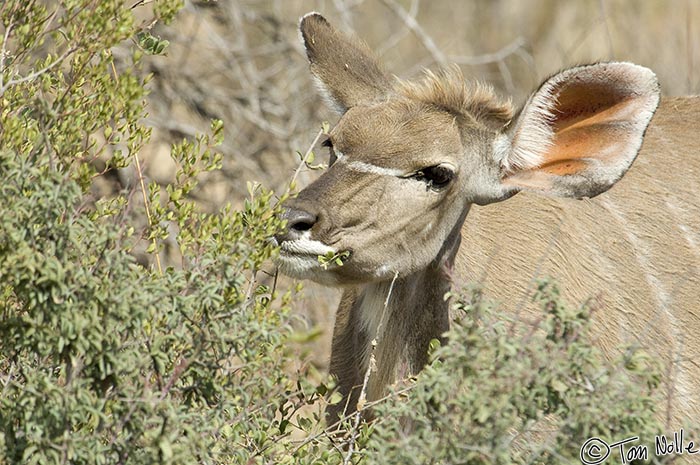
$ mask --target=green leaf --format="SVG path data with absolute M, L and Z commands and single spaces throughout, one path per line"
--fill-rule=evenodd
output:
M 328 403 L 332 405 L 337 404 L 343 401 L 343 397 L 341 393 L 337 391 L 332 394 L 328 400 Z
M 311 420 L 303 416 L 298 418 L 298 422 L 300 427 L 303 431 L 308 432 L 312 429 L 313 424 Z
M 563 393 L 567 391 L 568 390 L 568 386 L 560 380 L 555 378 L 550 383 L 551 386 L 553 390 L 559 393 Z
M 172 460 L 173 456 L 173 452 L 172 447 L 170 441 L 165 438 L 161 438 L 158 444 L 160 451 L 162 455 L 163 461 L 168 462 Z

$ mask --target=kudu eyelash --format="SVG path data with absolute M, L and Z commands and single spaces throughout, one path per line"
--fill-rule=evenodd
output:
M 427 167 L 414 173 L 409 178 L 424 182 L 426 182 L 428 188 L 441 189 L 447 186 L 451 182 L 454 177 L 454 172 L 448 168 L 436 164 L 435 166 Z

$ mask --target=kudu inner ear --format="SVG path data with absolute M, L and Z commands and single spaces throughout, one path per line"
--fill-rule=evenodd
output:
M 547 80 L 529 99 L 514 124 L 496 144 L 496 157 L 500 160 L 502 175 L 501 185 L 508 191 L 526 189 L 554 195 L 579 198 L 595 196 L 607 190 L 624 175 L 634 160 L 642 144 L 644 133 L 658 105 L 659 87 L 654 73 L 646 68 L 628 63 L 602 63 L 568 69 Z
M 334 29 L 323 16 L 317 13 L 309 13 L 303 17 L 300 23 L 300 30 L 310 64 L 310 68 L 322 93 L 333 107 L 341 113 L 356 105 L 381 100 L 391 88 L 391 81 L 365 44 L 358 40 L 350 38 Z

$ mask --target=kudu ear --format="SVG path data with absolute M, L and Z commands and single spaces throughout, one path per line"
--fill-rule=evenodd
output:
M 551 195 L 577 198 L 592 197 L 606 191 L 624 175 L 634 161 L 642 144 L 644 133 L 658 105 L 659 99 L 659 87 L 655 74 L 649 69 L 629 63 L 613 63 L 595 64 L 568 69 L 546 80 L 529 99 L 516 118 L 494 144 L 496 161 L 500 163 L 501 185 L 505 193 L 529 190 Z
M 341 113 L 356 105 L 380 100 L 392 89 L 391 81 L 365 44 L 360 41 L 349 38 L 332 27 L 324 17 L 314 12 L 306 15 L 301 19 L 300 30 L 310 64 L 310 68 L 322 93 L 333 107 Z

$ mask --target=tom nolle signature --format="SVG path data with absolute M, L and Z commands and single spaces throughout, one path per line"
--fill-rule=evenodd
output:
M 609 444 L 598 437 L 592 437 L 583 444 L 580 451 L 580 459 L 583 465 L 595 465 L 604 463 L 612 453 L 619 456 L 623 465 L 634 460 L 649 460 L 649 447 L 641 444 L 635 444 L 640 438 L 635 436 Z M 654 452 L 657 457 L 672 455 L 689 455 L 700 454 L 700 444 L 687 440 L 684 436 L 684 430 L 681 429 L 670 436 L 660 435 L 655 436 L 654 447 Z

